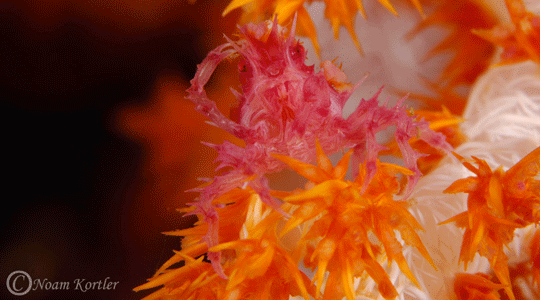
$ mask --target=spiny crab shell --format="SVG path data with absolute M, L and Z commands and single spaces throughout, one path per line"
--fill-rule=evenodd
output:
M 314 66 L 305 66 L 306 52 L 300 41 L 294 39 L 295 19 L 290 32 L 286 28 L 280 27 L 275 19 L 272 23 L 249 24 L 239 27 L 239 41 L 235 42 L 227 38 L 228 42 L 211 51 L 200 65 L 188 91 L 187 99 L 195 103 L 197 111 L 209 118 L 214 125 L 245 141 L 245 148 L 226 141 L 220 145 L 209 145 L 218 151 L 219 170 L 226 168 L 221 174 L 216 176 L 204 187 L 192 190 L 202 193 L 193 205 L 197 208 L 192 214 L 201 214 L 210 227 L 204 241 L 211 247 L 219 243 L 218 231 L 219 221 L 212 200 L 230 190 L 248 185 L 256 191 L 264 202 L 280 212 L 281 201 L 270 196 L 268 182 L 264 175 L 287 167 L 269 154 L 276 153 L 309 163 L 315 159 L 315 141 L 318 140 L 325 153 L 333 153 L 346 148 L 353 148 L 353 173 L 357 174 L 360 163 L 365 162 L 366 172 L 365 189 L 376 172 L 376 161 L 378 152 L 386 148 L 376 142 L 375 134 L 391 126 L 397 127 L 394 136 L 402 153 L 406 167 L 414 172 L 405 191 L 406 198 L 421 175 L 416 163 L 421 154 L 412 149 L 408 142 L 413 137 L 421 139 L 438 149 L 448 151 L 453 148 L 445 141 L 445 136 L 429 129 L 429 124 L 408 115 L 402 98 L 395 107 L 379 106 L 377 98 L 380 91 L 368 100 L 362 100 L 354 112 L 343 119 L 343 107 L 356 87 L 346 82 L 346 75 L 331 62 L 326 61 L 321 64 L 321 70 L 315 72 Z M 241 84 L 241 91 L 232 90 L 240 105 L 231 112 L 232 119 L 227 118 L 217 109 L 216 104 L 207 97 L 204 88 L 218 64 L 225 58 L 239 58 L 238 71 Z M 218 253 L 208 253 L 215 268 L 220 270 Z

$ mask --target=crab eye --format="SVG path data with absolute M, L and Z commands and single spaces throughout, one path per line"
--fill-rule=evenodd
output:
M 299 43 L 296 44 L 296 45 L 290 48 L 290 54 L 292 59 L 296 61 L 299 60 L 303 61 L 305 54 L 305 50 L 303 46 Z
M 248 66 L 245 61 L 241 60 L 243 61 L 239 62 L 238 66 L 238 70 L 241 74 L 242 73 L 248 72 Z

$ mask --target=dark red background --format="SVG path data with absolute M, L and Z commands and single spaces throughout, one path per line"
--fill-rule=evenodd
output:
M 196 66 L 210 49 L 223 42 L 222 34 L 233 29 L 237 14 L 220 17 L 226 1 L 198 1 L 192 5 L 183 0 L 169 1 L 28 1 L 0 2 L 0 93 L 2 100 L 2 174 L 2 244 L 0 250 L 0 289 L 3 299 L 140 299 L 148 292 L 131 292 L 134 287 L 144 282 L 179 246 L 180 239 L 164 236 L 160 232 L 186 226 L 171 206 L 153 205 L 154 199 L 140 199 L 141 170 L 145 158 L 142 146 L 120 133 L 114 119 L 120 109 L 134 105 L 144 105 L 150 97 L 157 78 L 165 74 L 187 79 L 193 77 Z M 15 270 L 24 270 L 34 278 L 71 282 L 71 291 L 31 291 L 23 297 L 13 297 L 6 291 L 6 277 Z M 74 280 L 78 278 L 94 281 L 106 279 L 118 283 L 115 291 L 74 291 Z

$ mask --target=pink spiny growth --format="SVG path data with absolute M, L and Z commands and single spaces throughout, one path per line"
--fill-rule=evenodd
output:
M 364 189 L 375 174 L 377 154 L 384 148 L 375 141 L 376 133 L 390 126 L 396 126 L 396 139 L 402 152 L 407 167 L 416 173 L 410 177 L 406 197 L 421 174 L 415 162 L 420 155 L 410 147 L 407 141 L 412 137 L 418 137 L 436 148 L 451 150 L 443 135 L 430 130 L 427 122 L 418 122 L 408 115 L 402 104 L 403 98 L 396 107 L 379 106 L 377 99 L 378 93 L 368 101 L 363 100 L 355 111 L 347 119 L 343 119 L 343 107 L 355 88 L 346 82 L 346 75 L 329 61 L 321 64 L 322 70 L 316 73 L 313 66 L 305 66 L 306 52 L 300 42 L 294 38 L 295 20 L 288 36 L 286 28 L 280 28 L 275 19 L 273 23 L 250 24 L 240 27 L 240 40 L 236 42 L 231 40 L 213 50 L 198 67 L 187 98 L 196 103 L 196 110 L 209 118 L 214 125 L 244 140 L 247 145 L 243 148 L 227 142 L 221 145 L 209 145 L 218 151 L 219 168 L 224 171 L 204 187 L 193 190 L 201 193 L 198 201 L 192 204 L 198 208 L 192 213 L 203 214 L 210 228 L 205 240 L 210 248 L 218 243 L 218 219 L 211 202 L 218 196 L 232 189 L 248 185 L 258 193 L 262 201 L 279 211 L 281 202 L 270 196 L 267 180 L 263 175 L 286 168 L 285 164 L 272 157 L 270 153 L 282 154 L 304 162 L 312 162 L 315 158 L 315 142 L 317 138 L 326 153 L 333 153 L 344 148 L 354 148 L 353 161 L 358 163 L 366 161 L 367 171 Z M 242 91 L 233 91 L 239 102 L 238 108 L 231 113 L 234 120 L 225 117 L 205 93 L 204 86 L 219 63 L 229 57 L 239 57 L 238 69 Z M 219 273 L 219 254 L 211 253 L 212 262 Z
M 405 98 L 400 99 L 395 107 L 391 108 L 387 107 L 387 102 L 384 106 L 380 106 L 377 100 L 382 88 L 369 100 L 362 100 L 356 110 L 347 118 L 346 123 L 344 140 L 349 144 L 354 144 L 354 148 L 353 165 L 358 165 L 366 161 L 366 180 L 363 185 L 363 192 L 376 172 L 376 160 L 379 152 L 387 148 L 376 142 L 376 133 L 391 126 L 395 126 L 395 130 L 394 137 L 399 147 L 404 159 L 405 166 L 414 172 L 415 174 L 408 177 L 409 183 L 406 188 L 404 198 L 409 196 L 420 176 L 422 175 L 417 165 L 417 159 L 424 156 L 412 148 L 408 143 L 409 139 L 417 136 L 433 147 L 448 151 L 452 151 L 452 146 L 447 143 L 445 137 L 441 134 L 434 131 L 429 128 L 429 123 L 424 121 L 415 121 L 414 118 L 409 116 L 403 104 Z

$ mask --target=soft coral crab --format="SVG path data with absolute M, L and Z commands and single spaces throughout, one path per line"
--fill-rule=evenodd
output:
M 283 169 L 286 165 L 269 154 L 274 153 L 285 155 L 300 161 L 309 162 L 315 160 L 315 142 L 317 138 L 326 153 L 333 153 L 344 148 L 353 148 L 353 163 L 365 162 L 366 172 L 363 189 L 367 187 L 376 172 L 377 153 L 385 148 L 375 140 L 376 133 L 391 126 L 396 126 L 395 138 L 404 159 L 406 167 L 412 171 L 405 194 L 406 198 L 421 174 L 416 164 L 417 157 L 423 156 L 408 145 L 409 139 L 416 137 L 439 149 L 449 150 L 453 148 L 445 141 L 444 136 L 431 130 L 428 123 L 409 116 L 402 105 L 404 98 L 395 107 L 379 106 L 377 99 L 378 93 L 369 100 L 363 100 L 352 114 L 346 118 L 342 116 L 345 103 L 354 91 L 354 87 L 347 83 L 345 74 L 331 62 L 323 62 L 321 71 L 315 73 L 314 66 L 305 66 L 306 53 L 301 43 L 294 38 L 296 19 L 289 34 L 285 28 L 280 28 L 275 18 L 273 23 L 250 24 L 240 27 L 240 40 L 235 43 L 231 40 L 210 52 L 205 60 L 199 65 L 187 98 L 196 103 L 196 110 L 209 118 L 213 124 L 245 141 L 245 148 L 228 142 L 218 145 L 209 145 L 218 151 L 219 169 L 228 168 L 203 187 L 193 190 L 201 192 L 199 200 L 193 204 L 196 208 L 192 213 L 202 215 L 208 224 L 208 232 L 204 240 L 210 248 L 216 245 L 218 240 L 218 215 L 211 203 L 213 199 L 236 187 L 250 186 L 261 198 L 263 202 L 280 211 L 280 202 L 270 196 L 266 174 Z M 240 56 L 238 68 L 242 92 L 232 90 L 240 103 L 233 115 L 234 121 L 226 117 L 216 108 L 216 104 L 207 97 L 204 88 L 214 70 L 223 59 Z M 219 253 L 211 252 L 208 256 L 220 274 L 224 277 L 219 264 Z

